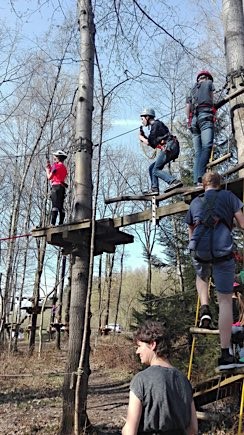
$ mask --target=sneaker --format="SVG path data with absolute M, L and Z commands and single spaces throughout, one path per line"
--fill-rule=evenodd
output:
M 199 327 L 202 328 L 206 329 L 210 329 L 210 325 L 212 320 L 211 315 L 211 313 L 208 305 L 202 305 L 200 309 L 200 314 Z
M 150 196 L 159 195 L 159 189 L 157 188 L 153 188 L 155 187 L 152 188 L 148 191 L 144 191 L 143 194 L 147 196 Z
M 201 183 L 197 183 L 197 185 L 195 187 L 196 190 L 202 190 L 203 188 L 203 184 Z
M 242 359 L 237 359 L 233 356 L 231 355 L 226 356 L 228 357 L 220 357 L 218 360 L 218 364 L 217 370 L 221 371 L 222 370 L 227 370 L 239 368 L 243 368 L 244 366 L 244 360 Z
M 176 188 L 182 187 L 183 185 L 183 183 L 179 180 L 175 180 L 171 183 L 170 183 L 169 187 L 167 187 L 164 191 L 164 193 L 166 193 Z

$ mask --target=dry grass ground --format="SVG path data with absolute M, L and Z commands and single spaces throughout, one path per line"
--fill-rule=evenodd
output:
M 46 435 L 50 434 L 54 435 L 58 434 L 59 423 L 62 410 L 62 400 L 61 395 L 63 379 L 62 374 L 65 370 L 66 352 L 65 348 L 61 351 L 55 350 L 54 343 L 46 343 L 40 360 L 35 353 L 31 358 L 27 354 L 27 346 L 22 344 L 20 347 L 21 351 L 15 355 L 2 352 L 0 356 L 0 435 L 30 435 L 35 434 Z M 91 365 L 92 373 L 89 380 L 88 415 L 92 423 L 96 428 L 98 433 L 115 434 L 119 432 L 124 422 L 128 400 L 128 391 L 129 381 L 133 368 L 133 358 L 130 358 L 131 346 L 127 341 L 119 343 L 120 339 L 111 337 L 103 338 L 91 355 Z
M 65 369 L 66 354 L 65 343 L 61 351 L 55 350 L 55 343 L 45 343 L 41 359 L 35 355 L 28 357 L 26 344 L 21 344 L 19 353 L 14 355 L 2 352 L 0 356 L 0 435 L 11 435 L 15 434 L 22 435 L 57 435 L 62 409 L 62 398 L 61 394 L 63 379 L 62 373 Z M 100 337 L 95 351 L 92 345 L 91 362 L 92 373 L 89 380 L 88 415 L 98 434 L 119 435 L 125 420 L 128 401 L 129 381 L 135 371 L 139 368 L 134 356 L 134 351 L 131 343 L 122 336 L 116 336 Z M 230 428 L 225 429 L 214 427 L 199 430 L 199 434 L 212 435 L 229 435 L 237 433 Z

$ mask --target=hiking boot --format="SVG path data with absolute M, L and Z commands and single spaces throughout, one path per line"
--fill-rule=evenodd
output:
M 229 370 L 237 368 L 243 368 L 244 366 L 244 360 L 243 358 L 239 359 L 239 360 L 232 355 L 228 354 L 230 355 L 228 355 L 224 357 L 223 356 L 218 359 L 218 364 L 217 370 Z
M 174 181 L 170 183 L 170 184 L 164 191 L 164 193 L 166 193 L 176 188 L 182 187 L 183 185 L 183 183 L 179 180 L 174 180 Z
M 210 329 L 210 325 L 212 320 L 211 315 L 211 313 L 208 305 L 202 305 L 200 309 L 200 314 L 199 327 L 202 328 L 206 329 Z
M 144 191 L 143 194 L 147 196 L 150 196 L 159 195 L 159 189 L 154 187 L 153 187 L 148 191 Z

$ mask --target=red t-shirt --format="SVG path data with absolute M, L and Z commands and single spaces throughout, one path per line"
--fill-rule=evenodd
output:
M 52 185 L 63 184 L 67 175 L 67 169 L 63 163 L 61 162 L 56 162 L 52 164 L 52 167 L 50 164 L 50 169 L 52 174 L 50 179 L 52 184 Z

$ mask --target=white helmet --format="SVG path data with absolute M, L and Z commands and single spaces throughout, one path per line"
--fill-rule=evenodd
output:
M 141 116 L 149 116 L 154 118 L 155 116 L 155 110 L 151 108 L 146 108 L 144 109 L 143 109 L 140 115 Z
M 57 150 L 57 151 L 52 153 L 54 156 L 67 158 L 67 154 L 63 151 L 61 150 Z

